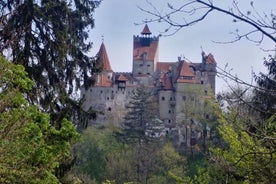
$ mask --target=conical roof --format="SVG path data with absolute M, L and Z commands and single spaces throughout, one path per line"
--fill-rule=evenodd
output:
M 104 43 L 102 43 L 99 51 L 98 54 L 100 61 L 103 66 L 103 70 L 106 71 L 112 71 L 112 70 L 109 60 L 106 49 Z
M 149 29 L 148 25 L 146 24 L 141 33 L 143 35 L 148 35 L 152 34 Z

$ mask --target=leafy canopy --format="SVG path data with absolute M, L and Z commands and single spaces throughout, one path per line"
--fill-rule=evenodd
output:
M 60 162 L 70 156 L 70 152 L 71 144 L 77 140 L 79 136 L 71 122 L 64 119 L 60 122 L 61 126 L 58 130 L 51 125 L 49 115 L 44 113 L 40 112 L 36 106 L 28 104 L 24 96 L 25 92 L 31 89 L 33 83 L 27 76 L 27 74 L 22 66 L 13 64 L 0 57 L 0 143 L 0 183 L 58 183 L 58 179 L 54 174 L 56 168 L 58 167 Z

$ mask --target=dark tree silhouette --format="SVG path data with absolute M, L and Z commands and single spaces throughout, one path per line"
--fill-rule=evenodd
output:
M 87 55 L 92 43 L 88 40 L 89 30 L 94 27 L 93 13 L 100 3 L 100 0 L 35 0 L 2 0 L 0 3 L 0 53 L 14 63 L 23 65 L 26 69 L 30 78 L 35 81 L 35 86 L 29 95 L 28 98 L 31 103 L 39 104 L 40 108 L 51 114 L 52 123 L 57 124 L 62 119 L 71 117 L 74 113 L 74 109 L 81 108 L 74 95 L 83 81 L 86 86 L 92 84 L 90 76 L 95 70 L 94 64 L 96 59 Z

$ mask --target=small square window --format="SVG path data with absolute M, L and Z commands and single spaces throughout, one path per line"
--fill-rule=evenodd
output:
M 162 101 L 166 100 L 165 99 L 165 97 L 161 97 Z

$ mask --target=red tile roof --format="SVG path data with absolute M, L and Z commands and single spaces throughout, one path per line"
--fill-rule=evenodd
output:
M 100 64 L 103 66 L 103 70 L 106 71 L 112 71 L 112 70 L 109 60 L 106 49 L 104 43 L 102 43 L 99 51 L 98 54 L 100 60 Z
M 160 77 L 160 82 L 162 82 L 162 89 L 168 89 L 166 90 L 170 89 L 174 89 L 173 88 L 171 79 L 167 73 L 162 73 Z
M 181 83 L 199 83 L 199 82 L 195 77 L 195 75 L 193 67 L 195 67 L 195 64 L 186 62 L 187 61 L 180 61 L 178 71 L 179 69 L 179 75 L 176 81 L 176 82 Z
M 175 64 L 175 62 L 157 62 L 157 70 L 160 70 L 162 72 L 168 72 L 166 71 L 171 70 L 173 64 Z
M 158 47 L 158 41 L 152 41 L 149 46 L 142 46 L 141 43 L 134 43 L 133 58 L 135 60 L 143 60 L 143 54 L 146 54 L 146 60 L 150 60 L 153 61 L 157 55 Z
M 141 34 L 146 35 L 150 35 L 151 33 L 147 24 L 146 24 L 141 33 Z
M 121 74 L 117 79 L 119 81 L 127 81 L 128 80 L 125 76 Z
M 193 70 L 192 66 L 195 66 L 191 63 L 187 63 L 189 62 L 182 61 L 182 63 L 180 65 L 181 69 L 180 67 L 180 74 L 178 75 L 183 76 L 195 76 L 194 70 Z
M 216 64 L 216 62 L 213 55 L 211 54 L 209 54 L 206 59 L 206 63 L 211 64 L 217 65 Z

